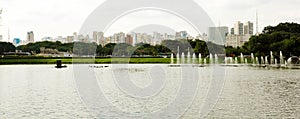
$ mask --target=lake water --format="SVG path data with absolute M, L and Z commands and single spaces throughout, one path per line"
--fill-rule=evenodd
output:
M 225 67 L 219 66 L 197 67 L 169 67 L 167 65 L 147 64 L 149 65 L 112 65 L 102 68 L 100 64 L 95 67 L 88 65 L 68 65 L 68 67 L 63 69 L 55 69 L 53 65 L 0 65 L 0 118 L 5 119 L 26 118 L 30 119 L 35 118 L 143 118 L 195 118 L 199 117 L 212 118 L 300 118 L 300 70 L 272 69 L 259 68 L 243 66 L 244 67 Z

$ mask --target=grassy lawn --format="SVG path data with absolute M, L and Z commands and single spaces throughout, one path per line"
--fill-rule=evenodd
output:
M 134 64 L 170 64 L 172 59 L 168 58 L 124 58 L 65 58 L 59 57 L 61 58 L 49 57 L 28 57 L 18 58 L 14 57 L 12 58 L 0 58 L 0 64 L 55 64 L 57 60 L 62 60 L 62 63 L 65 64 L 109 64 L 113 63 L 114 64 L 122 64 L 120 63 L 127 64 L 127 63 Z M 195 63 L 199 63 L 199 58 L 195 59 Z M 210 63 L 209 58 L 206 58 L 207 63 Z M 174 62 L 176 65 L 176 58 L 174 58 Z M 205 62 L 203 58 L 201 63 Z M 219 62 L 221 63 L 222 61 L 220 60 Z M 250 59 L 247 60 L 250 61 Z
M 62 63 L 65 64 L 71 64 L 75 63 L 86 64 L 90 63 L 92 64 L 96 63 L 97 64 L 101 64 L 120 63 L 130 63 L 134 64 L 153 63 L 162 63 L 167 64 L 165 63 L 170 63 L 171 59 L 169 58 L 95 58 L 97 59 L 91 58 L 73 58 L 75 59 L 67 58 L 61 58 L 57 59 L 49 58 L 41 58 L 43 59 L 36 58 L 38 59 L 32 58 L 28 59 L 24 58 L 20 58 L 2 59 L 0 57 L 0 64 L 55 64 L 56 62 L 56 60 L 62 60 Z

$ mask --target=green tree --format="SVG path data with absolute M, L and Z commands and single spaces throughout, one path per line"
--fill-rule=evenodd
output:
M 270 55 L 270 51 L 273 51 L 275 57 L 279 57 L 279 52 L 282 51 L 285 56 L 288 57 L 295 55 L 298 56 L 300 55 L 300 25 L 295 23 L 280 23 L 279 25 L 275 26 L 268 26 L 264 28 L 263 33 L 258 36 L 254 36 L 250 38 L 249 42 L 245 43 L 243 47 L 243 52 L 252 53 L 250 52 L 255 53 L 256 56 L 266 56 Z
M 4 42 L 0 42 L 0 55 L 3 55 L 4 52 L 14 52 L 16 49 L 16 47 L 11 43 Z

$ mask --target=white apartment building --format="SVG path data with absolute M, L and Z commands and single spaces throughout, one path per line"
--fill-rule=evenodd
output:
M 253 23 L 249 21 L 245 23 L 242 23 L 239 21 L 234 24 L 234 28 L 231 29 L 231 34 L 228 34 L 226 37 L 226 46 L 231 46 L 236 48 L 237 47 L 242 47 L 245 43 L 249 41 L 249 40 L 253 34 Z

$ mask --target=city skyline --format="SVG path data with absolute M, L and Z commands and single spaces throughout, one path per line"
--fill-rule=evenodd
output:
M 56 0 L 50 1 L 42 1 L 34 0 L 24 1 L 6 0 L 2 0 L 0 6 L 3 10 L 2 16 L 3 25 L 0 29 L 1 33 L 4 34 L 3 41 L 7 41 L 7 36 L 8 28 L 10 32 L 10 43 L 15 38 L 19 38 L 22 40 L 26 40 L 26 33 L 34 30 L 36 39 L 41 39 L 48 36 L 50 37 L 65 36 L 70 35 L 74 32 L 79 31 L 80 28 L 86 17 L 99 5 L 105 1 L 97 0 L 83 1 L 79 0 L 73 1 L 60 1 Z M 197 3 L 206 11 L 216 25 L 232 27 L 232 23 L 238 21 L 251 21 L 255 23 L 256 19 L 256 10 L 258 11 L 259 23 L 259 31 L 262 31 L 263 27 L 270 25 L 276 25 L 281 22 L 294 22 L 299 23 L 300 19 L 296 14 L 300 12 L 297 8 L 291 6 L 300 4 L 300 1 L 293 0 L 283 1 L 273 1 L 259 0 L 243 2 L 235 0 L 227 1 L 228 0 L 223 1 L 211 0 L 213 1 L 196 0 Z M 122 27 L 110 30 L 111 33 L 126 32 L 121 30 Z M 182 27 L 172 28 L 177 31 L 186 30 Z M 77 9 L 83 6 L 89 6 L 84 9 Z M 164 18 L 164 14 L 160 14 L 159 18 Z M 155 14 L 157 13 L 150 12 L 148 15 Z M 272 15 L 275 11 L 278 15 Z M 193 36 L 197 36 L 188 30 Z M 145 16 L 139 16 L 142 17 L 147 17 Z M 288 4 L 290 5 L 283 5 Z
M 35 42 L 42 41 L 53 41 L 51 42 L 59 41 L 63 43 L 82 42 L 90 43 L 94 42 L 103 46 L 109 43 L 127 43 L 133 45 L 137 44 L 138 43 L 147 43 L 153 45 L 159 44 L 163 41 L 166 40 L 170 40 L 191 39 L 197 39 L 206 40 L 202 38 L 204 38 L 207 36 L 199 36 L 195 37 L 188 35 L 190 34 L 186 31 L 179 31 L 174 33 L 164 33 L 154 32 L 150 33 L 142 32 L 133 32 L 129 33 L 119 32 L 109 36 L 104 36 L 104 33 L 101 31 L 93 31 L 91 35 L 78 34 L 77 32 L 74 32 L 73 35 L 64 36 L 52 37 L 44 37 L 40 40 L 35 41 L 33 40 L 28 40 L 30 36 L 30 34 L 34 34 L 32 32 L 28 32 L 28 36 L 27 34 L 28 39 L 24 40 L 18 44 L 14 44 L 17 45 L 15 46 L 22 45 L 29 43 L 33 41 Z M 202 34 L 205 35 L 207 34 Z

